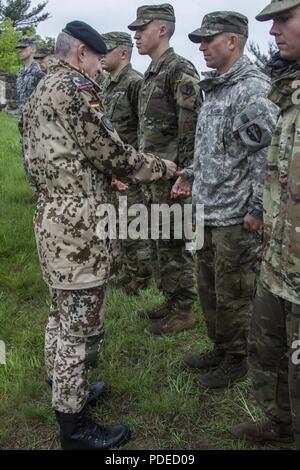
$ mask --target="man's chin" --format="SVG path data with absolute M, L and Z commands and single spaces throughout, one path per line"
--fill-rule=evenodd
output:
M 285 60 L 293 62 L 295 61 L 299 62 L 300 58 L 300 50 L 297 58 L 295 53 L 295 55 L 291 54 L 288 50 L 280 50 L 279 53 L 280 53 L 280 57 Z

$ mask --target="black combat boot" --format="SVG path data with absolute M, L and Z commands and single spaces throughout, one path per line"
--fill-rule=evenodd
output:
M 227 354 L 223 360 L 215 370 L 210 371 L 210 372 L 199 377 L 199 383 L 204 387 L 209 389 L 213 389 L 226 388 L 231 386 L 235 383 L 240 381 L 246 378 L 248 370 L 247 358 L 243 356 Z
M 193 370 L 197 369 L 201 370 L 202 369 L 208 369 L 216 367 L 221 363 L 225 356 L 225 351 L 215 347 L 213 350 L 200 353 L 195 353 L 188 356 L 184 357 L 183 361 L 184 365 Z
M 130 429 L 125 425 L 105 426 L 87 416 L 85 410 L 83 410 L 79 413 L 73 414 L 62 413 L 55 410 L 56 417 L 60 427 L 60 439 L 62 450 L 106 450 L 120 447 L 126 444 L 130 437 Z
M 94 407 L 103 402 L 110 392 L 111 388 L 106 382 L 102 380 L 91 385 L 90 384 L 87 400 L 85 406 L 89 406 Z M 48 379 L 47 382 L 51 389 L 52 389 L 52 379 Z

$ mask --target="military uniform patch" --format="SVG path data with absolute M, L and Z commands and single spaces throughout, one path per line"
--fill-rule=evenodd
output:
M 187 84 L 183 84 L 180 89 L 184 97 L 184 99 L 187 99 L 194 95 L 194 88 L 192 84 L 186 83 Z
M 95 100 L 91 100 L 93 101 L 89 101 L 89 107 L 92 108 L 99 108 L 100 106 L 100 105 L 99 101 Z
M 110 132 L 114 132 L 115 129 L 114 129 L 113 125 L 109 119 L 105 116 L 104 115 L 101 119 L 101 121 L 105 128 L 107 128 Z
M 262 132 L 260 128 L 257 124 L 253 124 L 249 126 L 246 131 L 249 138 L 253 141 L 257 143 L 261 143 L 262 137 Z

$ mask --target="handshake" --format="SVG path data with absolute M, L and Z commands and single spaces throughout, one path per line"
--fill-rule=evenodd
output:
M 179 171 L 176 164 L 174 162 L 167 160 L 163 160 L 166 166 L 166 171 L 165 178 L 170 179 L 177 175 L 178 178 L 171 191 L 171 199 L 182 199 L 186 198 L 191 197 L 192 193 L 192 184 L 190 183 L 184 170 L 183 171 Z
M 166 166 L 166 172 L 164 177 L 168 180 L 177 175 L 178 178 L 171 191 L 171 199 L 182 199 L 187 198 L 192 196 L 192 185 L 188 179 L 186 174 L 184 170 L 179 171 L 176 164 L 174 162 L 167 160 L 163 160 Z
M 175 177 L 178 178 L 171 191 L 171 199 L 182 199 L 190 197 L 192 194 L 192 185 L 189 181 L 184 171 L 179 171 L 177 167 L 176 163 L 169 160 L 163 160 L 166 167 L 165 173 L 163 179 L 169 180 Z M 125 193 L 128 189 L 128 185 L 116 179 L 112 179 L 112 189 L 120 193 Z
M 172 188 L 171 193 L 171 199 L 182 199 L 190 197 L 192 194 L 192 184 L 190 183 L 184 170 L 179 171 L 176 164 L 171 161 L 163 160 L 166 166 L 166 171 L 165 178 L 170 179 L 177 175 L 177 181 Z

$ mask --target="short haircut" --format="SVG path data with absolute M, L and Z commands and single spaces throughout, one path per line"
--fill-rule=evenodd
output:
M 130 62 L 132 57 L 133 51 L 133 47 L 128 45 L 121 45 L 116 48 L 120 51 L 121 51 L 125 49 L 127 49 L 128 53 L 128 59 Z
M 155 20 L 156 24 L 159 26 L 165 26 L 167 30 L 167 33 L 168 39 L 171 39 L 175 32 L 175 22 L 168 21 L 162 20 Z
M 239 39 L 239 47 L 240 51 L 242 51 L 243 52 L 245 48 L 248 38 L 246 36 L 239 34 L 237 35 Z
M 72 53 L 81 43 L 82 42 L 75 38 L 64 32 L 61 32 L 58 36 L 56 41 L 55 48 L 55 54 L 59 56 L 64 58 L 68 58 Z

